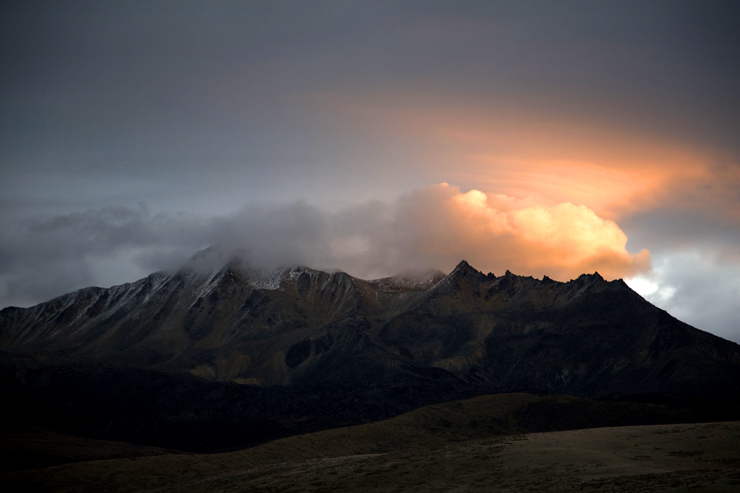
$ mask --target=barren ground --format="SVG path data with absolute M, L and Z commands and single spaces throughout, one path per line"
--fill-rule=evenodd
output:
M 115 446 L 99 441 L 99 449 L 113 458 L 89 459 L 91 453 L 79 454 L 80 447 L 90 449 L 93 440 L 67 446 L 78 454 L 67 464 L 5 473 L 0 476 L 0 483 L 13 490 L 60 491 L 151 491 L 163 492 L 314 491 L 613 491 L 660 491 L 731 492 L 740 491 L 740 422 L 602 428 L 474 439 L 452 443 L 443 432 L 439 439 L 416 432 L 416 439 L 403 445 L 404 437 L 383 435 L 393 432 L 393 426 L 374 424 L 284 439 L 246 450 L 221 454 L 202 455 L 174 453 L 151 448 L 139 450 L 132 446 Z M 53 448 L 52 439 L 46 444 Z M 389 449 L 383 452 L 367 451 Z

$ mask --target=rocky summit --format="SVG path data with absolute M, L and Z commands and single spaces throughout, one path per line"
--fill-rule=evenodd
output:
M 327 273 L 302 266 L 261 271 L 234 257 L 214 269 L 194 262 L 176 273 L 156 273 L 138 281 L 106 289 L 88 287 L 27 309 L 11 307 L 0 311 L 1 391 L 21 421 L 114 439 L 120 435 L 176 446 L 207 447 L 213 437 L 227 435 L 238 445 L 291 432 L 388 417 L 432 403 L 492 393 L 529 392 L 615 400 L 728 400 L 740 396 L 740 346 L 685 324 L 644 300 L 620 280 L 608 282 L 596 273 L 566 282 L 513 275 L 483 274 L 463 261 L 448 275 L 435 271 L 367 281 L 339 272 Z M 173 443 L 175 435 L 188 443 Z

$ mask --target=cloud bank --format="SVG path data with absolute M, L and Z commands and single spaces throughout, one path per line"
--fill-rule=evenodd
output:
M 737 322 L 737 304 L 740 299 L 740 265 L 723 261 L 715 255 L 707 255 L 705 251 L 689 249 L 655 257 L 653 270 L 628 281 L 629 285 L 651 302 L 665 309 L 674 316 L 697 327 L 733 341 L 740 343 L 740 331 Z
M 71 290 L 93 284 L 104 285 L 133 280 L 155 270 L 175 270 L 199 249 L 217 244 L 226 249 L 244 249 L 251 264 L 261 267 L 301 264 L 324 269 L 340 269 L 367 279 L 435 267 L 447 271 L 464 258 L 480 269 L 500 274 L 507 270 L 526 275 L 544 276 L 567 280 L 586 272 L 598 271 L 607 278 L 631 276 L 650 269 L 650 255 L 645 250 L 633 255 L 626 250 L 627 237 L 615 222 L 601 218 L 586 206 L 564 203 L 549 206 L 532 200 L 483 193 L 477 190 L 464 191 L 445 183 L 404 194 L 393 203 L 370 202 L 329 211 L 301 201 L 279 206 L 249 206 L 226 216 L 204 217 L 179 213 L 152 213 L 146 208 L 111 207 L 84 212 L 27 219 L 5 229 L 0 241 L 0 299 L 3 305 L 37 303 Z

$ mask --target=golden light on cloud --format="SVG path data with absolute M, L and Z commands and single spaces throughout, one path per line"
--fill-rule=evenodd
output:
M 411 259 L 415 253 L 434 263 L 449 266 L 450 262 L 465 258 L 478 268 L 500 273 L 506 269 L 516 273 L 539 276 L 547 275 L 560 280 L 567 280 L 586 272 L 597 271 L 609 279 L 631 276 L 650 268 L 650 253 L 644 250 L 634 255 L 626 250 L 627 237 L 615 222 L 601 217 L 587 207 L 566 202 L 554 205 L 541 204 L 531 199 L 522 200 L 503 195 L 489 195 L 479 190 L 461 191 L 458 187 L 443 183 L 413 193 L 404 198 L 399 206 L 399 219 L 395 229 L 414 241 L 410 243 L 418 247 L 407 255 Z
M 592 125 L 548 121 L 547 117 L 526 114 L 515 116 L 500 113 L 491 118 L 452 112 L 447 116 L 456 128 L 444 126 L 429 130 L 440 139 L 455 144 L 459 152 L 457 169 L 464 170 L 465 178 L 475 180 L 475 186 L 517 197 L 533 197 L 552 204 L 566 202 L 586 205 L 601 216 L 614 219 L 654 205 L 677 195 L 684 193 L 712 179 L 710 159 L 701 152 L 672 143 L 662 142 L 616 128 L 605 129 Z M 454 170 L 449 176 L 456 178 Z
M 435 219 L 416 218 L 432 231 L 444 231 L 445 238 L 418 231 L 417 240 L 410 237 L 418 224 L 398 233 L 411 242 L 422 243 L 416 251 L 431 259 L 425 264 L 447 268 L 462 254 L 474 265 L 497 272 L 509 269 L 518 273 L 565 278 L 596 270 L 607 277 L 628 277 L 649 269 L 649 252 L 637 252 L 642 245 L 627 245 L 627 236 L 620 226 L 645 224 L 645 217 L 658 217 L 661 211 L 689 211 L 735 227 L 740 223 L 737 200 L 740 175 L 735 157 L 691 139 L 679 140 L 670 130 L 654 125 L 648 114 L 627 113 L 614 106 L 572 108 L 527 95 L 503 94 L 478 100 L 472 95 L 440 91 L 427 93 L 409 88 L 395 93 L 325 94 L 312 99 L 345 132 L 353 132 L 377 144 L 361 157 L 367 169 L 377 169 L 388 184 L 453 182 L 462 189 L 450 193 L 458 198 L 429 204 L 428 212 Z M 412 265 L 416 257 L 399 255 Z M 645 239 L 644 228 L 637 232 Z
M 691 161 L 683 157 L 666 158 L 658 163 L 635 159 L 630 160 L 633 166 L 620 166 L 611 164 L 605 159 L 591 162 L 549 161 L 545 158 L 524 162 L 520 159 L 508 159 L 498 156 L 475 155 L 467 157 L 470 168 L 474 169 L 482 187 L 505 191 L 505 193 L 520 197 L 531 196 L 552 203 L 566 201 L 586 205 L 604 217 L 617 218 L 656 204 L 692 184 L 701 183 L 708 174 L 707 168 L 697 161 Z M 663 166 L 661 162 L 671 164 Z
M 435 177 L 437 181 L 448 181 L 489 193 L 500 193 L 519 198 L 531 197 L 540 202 L 553 205 L 565 202 L 585 205 L 602 217 L 617 219 L 691 193 L 716 181 L 717 171 L 713 158 L 707 152 L 636 129 L 559 112 L 557 118 L 545 110 L 521 102 L 509 104 L 488 101 L 480 104 L 446 104 L 443 100 L 426 95 L 402 98 L 390 94 L 349 98 L 331 97 L 321 99 L 344 123 L 366 134 L 377 132 L 413 143 L 418 146 L 417 171 Z

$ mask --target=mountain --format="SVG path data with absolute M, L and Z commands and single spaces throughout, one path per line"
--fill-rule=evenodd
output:
M 240 256 L 214 258 L 207 251 L 175 274 L 156 273 L 133 283 L 113 287 L 83 289 L 27 309 L 10 307 L 0 311 L 0 389 L 20 420 L 105 438 L 122 434 L 170 446 L 208 447 L 213 437 L 229 436 L 235 445 L 295 432 L 390 417 L 428 404 L 492 393 L 529 392 L 602 399 L 661 400 L 734 399 L 740 396 L 740 346 L 684 324 L 644 300 L 620 280 L 608 282 L 596 273 L 566 282 L 513 275 L 483 274 L 463 261 L 448 275 L 432 272 L 365 281 L 341 272 L 328 273 L 304 267 L 263 270 L 250 267 Z M 180 433 L 189 443 L 167 441 Z

